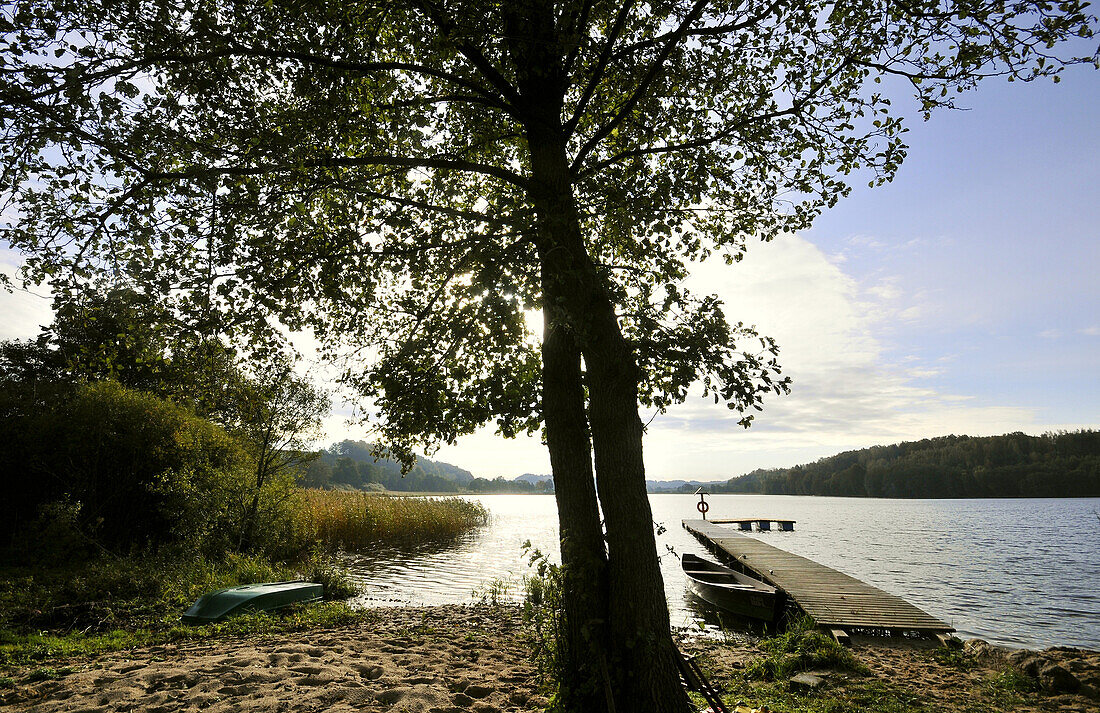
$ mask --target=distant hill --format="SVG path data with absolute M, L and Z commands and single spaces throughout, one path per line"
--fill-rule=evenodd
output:
M 553 475 L 539 474 L 526 473 L 514 478 L 514 481 L 525 482 L 535 485 L 548 481 L 553 481 Z
M 389 458 L 376 459 L 372 453 L 373 444 L 362 441 L 345 440 L 321 451 L 319 458 L 310 465 L 303 484 L 312 487 L 404 492 L 477 493 L 538 493 L 553 492 L 552 476 L 527 474 L 510 481 L 500 477 L 490 480 L 474 476 L 471 472 L 448 463 L 420 457 L 408 473 L 402 476 L 400 464 Z
M 722 483 L 707 485 L 712 492 L 904 498 L 1056 497 L 1100 497 L 1100 433 L 1094 429 L 1032 436 L 1020 433 L 989 437 L 949 436 L 848 451 L 808 464 L 779 469 L 760 469 Z
M 375 459 L 371 452 L 372 444 L 362 441 L 345 440 L 321 451 L 319 459 L 308 470 L 305 484 L 317 487 L 335 487 L 342 486 L 363 489 L 376 489 L 380 486 L 391 491 L 442 492 L 462 492 L 474 479 L 474 474 L 451 464 L 419 457 L 410 472 L 402 476 L 400 464 L 388 458 Z
M 700 487 L 705 487 L 708 491 L 712 491 L 713 487 L 725 485 L 726 481 L 670 480 L 666 481 L 646 480 L 647 492 L 656 494 L 667 493 L 693 493 Z

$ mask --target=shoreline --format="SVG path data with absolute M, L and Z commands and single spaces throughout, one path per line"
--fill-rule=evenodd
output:
M 47 667 L 19 666 L 5 669 L 0 704 L 13 710 L 164 711 L 201 709 L 214 713 L 243 710 L 269 712 L 294 710 L 428 712 L 527 713 L 546 709 L 548 692 L 541 688 L 531 654 L 531 639 L 517 606 L 444 605 L 440 606 L 378 608 L 358 623 L 286 633 L 262 634 L 183 642 L 51 662 Z M 761 640 L 680 637 L 682 651 L 697 658 L 713 682 L 725 690 L 730 707 L 739 700 L 752 709 L 767 704 L 772 711 L 853 710 L 1061 711 L 1086 713 L 1100 708 L 1100 652 L 1059 647 L 1038 651 L 1005 649 L 974 639 L 953 650 L 918 642 L 857 639 L 849 649 L 864 672 L 845 670 L 812 670 L 822 681 L 816 689 L 795 691 L 787 680 L 759 681 L 746 674 L 755 661 L 767 655 Z

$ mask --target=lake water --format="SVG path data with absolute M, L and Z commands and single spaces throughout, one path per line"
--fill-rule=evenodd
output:
M 1100 499 L 901 500 L 753 495 L 710 495 L 710 518 L 775 517 L 798 520 L 794 532 L 752 532 L 751 536 L 825 564 L 902 597 L 958 629 L 959 634 L 1019 647 L 1074 646 L 1100 649 L 1100 512 Z M 509 597 L 518 599 L 527 565 L 521 546 L 526 541 L 557 557 L 557 524 L 554 498 L 541 495 L 468 496 L 484 504 L 492 514 L 492 524 L 448 546 L 425 547 L 415 551 L 388 550 L 351 558 L 352 571 L 365 590 L 357 603 L 367 606 L 458 603 L 474 601 L 495 580 L 510 582 Z M 691 552 L 710 557 L 703 546 L 681 527 L 681 519 L 697 517 L 695 495 L 650 495 L 655 518 L 666 530 L 657 538 L 672 624 L 681 627 L 714 627 L 714 613 L 689 592 L 675 553 Z

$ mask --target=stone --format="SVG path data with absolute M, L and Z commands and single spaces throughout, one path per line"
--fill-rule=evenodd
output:
M 1037 677 L 1040 669 L 1046 662 L 1042 657 L 1030 651 L 1023 650 L 1014 652 L 1007 657 L 1008 662 L 1021 672 L 1032 677 Z
M 800 673 L 790 679 L 789 683 L 791 688 L 795 690 L 813 690 L 821 687 L 824 683 L 824 679 L 818 676 L 807 673 Z
M 1081 687 L 1081 683 L 1072 673 L 1062 666 L 1053 662 L 1048 662 L 1039 669 L 1038 677 L 1041 688 L 1045 691 L 1052 693 L 1071 693 L 1076 691 Z
M 935 635 L 943 647 L 949 649 L 962 649 L 963 645 L 962 640 L 950 633 L 940 633 Z
M 997 654 L 996 648 L 984 640 L 978 639 L 972 639 L 965 641 L 962 648 L 965 653 L 976 659 L 981 659 L 993 657 Z

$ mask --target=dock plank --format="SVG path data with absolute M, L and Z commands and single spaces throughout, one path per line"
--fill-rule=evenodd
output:
M 860 580 L 804 557 L 775 547 L 760 540 L 702 519 L 683 521 L 683 526 L 712 549 L 718 549 L 768 583 L 782 590 L 822 627 L 839 629 L 852 628 L 856 629 L 911 630 L 932 633 L 952 633 L 955 629 L 901 598 Z

